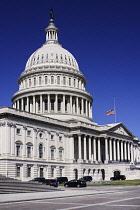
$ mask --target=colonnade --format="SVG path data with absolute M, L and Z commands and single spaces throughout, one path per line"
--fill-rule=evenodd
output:
M 22 110 L 23 111 L 31 112 L 34 113 L 38 113 L 42 114 L 46 112 L 47 113 L 53 113 L 51 112 L 59 113 L 57 112 L 65 113 L 82 115 L 93 118 L 92 117 L 92 102 L 85 98 L 76 96 L 60 94 L 40 94 L 42 95 L 37 95 L 29 96 L 18 99 L 13 102 L 13 108 Z
M 121 162 L 134 162 L 136 158 L 136 151 L 134 146 L 132 142 L 124 139 L 119 139 L 107 137 L 101 137 L 89 136 L 78 134 L 80 135 L 74 135 L 74 160 L 77 162 L 92 162 L 97 163 L 101 162 L 105 163 Z

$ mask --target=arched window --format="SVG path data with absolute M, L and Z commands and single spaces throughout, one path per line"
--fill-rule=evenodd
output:
M 34 87 L 36 84 L 36 78 L 34 78 Z
M 29 79 L 29 87 L 31 87 L 31 79 Z
M 75 80 L 74 78 L 74 80 L 74 88 L 76 83 Z
M 50 153 L 51 151 L 51 160 L 54 160 L 55 158 L 55 148 L 56 150 L 55 146 L 51 146 L 50 150 L 51 148 Z
M 43 158 L 43 144 L 39 144 L 39 158 Z
M 62 161 L 63 159 L 63 150 L 65 150 L 61 147 L 59 147 L 59 160 Z
M 48 79 L 46 75 L 45 78 L 45 84 L 47 84 L 48 80 L 47 82 Z
M 27 143 L 27 158 L 30 158 L 32 155 L 32 145 L 33 147 L 32 143 L 28 142 L 30 143 Z
M 41 77 L 39 77 L 39 85 L 41 85 Z
M 69 78 L 69 86 L 71 86 L 71 78 Z
M 66 85 L 66 77 L 63 77 L 63 85 Z
M 54 84 L 54 76 L 51 76 L 51 84 Z
M 60 84 L 60 76 L 57 76 L 57 84 Z
M 21 157 L 22 155 L 22 150 L 21 152 L 22 146 L 22 142 L 21 141 L 17 141 L 16 144 L 16 155 L 17 157 Z
M 51 111 L 54 111 L 54 99 L 52 97 L 51 102 Z
M 62 100 L 58 99 L 58 111 L 61 111 L 61 101 Z

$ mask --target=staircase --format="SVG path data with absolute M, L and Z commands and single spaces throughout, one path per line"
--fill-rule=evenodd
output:
M 0 175 L 0 194 L 4 194 L 19 193 L 24 193 L 39 192 L 43 192 L 54 191 L 59 190 L 55 187 L 49 186 L 44 184 L 38 183 L 26 182 L 22 182 L 18 180 L 11 178 Z

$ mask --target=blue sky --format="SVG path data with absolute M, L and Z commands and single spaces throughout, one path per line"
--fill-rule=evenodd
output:
M 17 79 L 24 70 L 26 62 L 30 55 L 45 42 L 45 33 L 44 29 L 48 26 L 49 20 L 49 10 L 53 8 L 55 16 L 55 24 L 59 29 L 59 41 L 62 46 L 73 54 L 77 61 L 82 72 L 87 80 L 86 90 L 90 92 L 94 99 L 93 106 L 93 118 L 96 123 L 103 125 L 103 124 L 114 123 L 114 115 L 106 116 L 106 112 L 114 107 L 114 95 L 116 99 L 116 112 L 117 122 L 121 122 L 136 136 L 140 139 L 140 81 L 140 6 L 140 0 L 72 0 L 68 1 L 64 0 L 27 0 L 0 0 L 0 58 L 0 106 L 11 106 L 11 100 L 12 96 L 18 89 Z

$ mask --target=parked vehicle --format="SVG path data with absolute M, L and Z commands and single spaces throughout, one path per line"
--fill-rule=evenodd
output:
M 126 176 L 124 175 L 119 175 L 117 176 L 111 177 L 110 179 L 111 181 L 118 180 L 125 180 L 126 178 Z
M 57 180 L 58 184 L 60 184 L 68 182 L 68 178 L 66 177 L 56 177 L 55 179 Z
M 43 177 L 37 177 L 29 181 L 30 182 L 43 183 L 45 183 L 45 178 Z
M 82 179 L 86 181 L 87 183 L 87 181 L 91 182 L 92 181 L 92 177 L 90 176 L 84 176 Z
M 63 185 L 66 187 L 86 187 L 87 185 L 86 186 L 86 181 L 84 180 L 71 180 L 67 182 Z
M 55 186 L 53 187 L 58 187 L 58 183 L 56 179 L 46 179 L 45 181 L 46 185 Z

